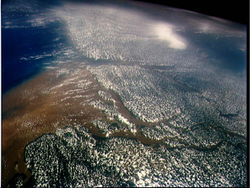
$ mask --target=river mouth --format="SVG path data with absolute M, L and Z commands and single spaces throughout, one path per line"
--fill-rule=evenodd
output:
M 227 147 L 235 147 L 242 145 L 241 149 L 238 149 L 244 159 L 244 153 L 245 137 L 222 128 L 218 125 L 214 123 L 202 123 L 184 128 L 172 125 L 170 120 L 164 120 L 160 123 L 143 122 L 126 108 L 117 94 L 103 87 L 88 70 L 85 66 L 78 70 L 67 67 L 69 65 L 63 65 L 52 71 L 48 70 L 4 95 L 3 98 L 3 156 L 3 185 L 11 185 L 15 182 L 21 181 L 23 185 L 35 185 L 33 177 L 30 171 L 32 168 L 27 169 L 27 157 L 24 156 L 24 152 L 30 152 L 34 149 L 28 149 L 31 143 L 36 144 L 37 138 L 44 138 L 60 130 L 75 130 L 75 127 L 83 127 L 88 130 L 98 146 L 98 150 L 102 151 L 101 143 L 108 143 L 112 145 L 114 140 L 119 143 L 122 142 L 132 142 L 133 147 L 147 148 L 147 150 L 157 152 L 161 148 L 171 153 L 178 151 L 185 150 L 190 152 L 213 153 L 221 153 L 223 156 L 222 148 Z M 111 107 L 116 110 L 116 114 L 112 120 L 108 108 L 104 109 L 92 105 L 91 101 L 100 101 L 107 107 Z M 134 173 L 133 169 L 127 164 L 128 172 Z M 124 146 L 124 152 L 130 147 Z M 68 185 L 70 179 L 63 185 Z M 132 178 L 129 182 L 136 182 Z M 107 150 L 112 149 L 107 145 Z M 106 184 L 111 186 L 117 184 Z M 138 163 L 142 158 L 138 158 Z M 66 72 L 62 70 L 71 70 Z M 132 124 L 126 124 L 127 121 Z M 31 157 L 30 160 L 36 159 Z M 59 143 L 56 147 L 60 147 Z
M 111 187 L 122 186 L 183 186 L 187 187 L 202 186 L 246 186 L 247 177 L 246 160 L 247 156 L 246 107 L 246 79 L 244 69 L 246 53 L 245 46 L 246 35 L 244 27 L 230 22 L 210 18 L 208 16 L 167 7 L 163 8 L 128 2 L 124 4 L 88 3 L 77 3 L 63 2 L 41 9 L 36 5 L 17 1 L 5 5 L 3 26 L 4 30 L 4 79 L 2 115 L 3 186 L 23 186 L 91 187 L 101 185 Z M 235 70 L 231 68 L 236 64 L 240 66 Z M 229 58 L 223 56 L 229 52 Z M 16 39 L 8 42 L 9 38 Z

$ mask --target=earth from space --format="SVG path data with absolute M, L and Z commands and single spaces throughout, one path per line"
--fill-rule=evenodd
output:
M 185 10 L 147 3 L 132 1 L 68 1 L 11 0 L 2 2 L 2 162 L 2 187 L 43 187 L 146 186 L 180 187 L 206 186 L 210 187 L 221 186 L 226 187 L 247 186 L 247 140 L 246 109 L 246 26 L 226 20 Z

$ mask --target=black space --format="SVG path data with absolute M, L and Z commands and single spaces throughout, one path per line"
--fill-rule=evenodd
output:
M 248 24 L 249 22 L 249 0 L 130 0 L 133 1 L 146 2 L 155 4 L 159 4 L 173 7 L 185 9 L 213 16 L 222 18 L 243 24 Z M 67 0 L 65 1 L 86 2 L 91 2 L 96 0 Z M 42 2 L 46 2 L 50 4 L 55 1 L 45 0 L 41 0 Z M 12 0 L 1 0 L 2 4 L 9 1 L 14 1 Z M 32 3 L 32 0 L 28 0 L 26 1 L 31 1 Z M 105 0 L 109 2 L 111 0 Z
M 135 0 L 133 1 L 147 2 L 151 3 L 158 4 L 179 8 L 185 9 L 201 13 L 208 15 L 222 18 L 236 22 L 243 24 L 248 24 L 249 14 L 249 0 Z

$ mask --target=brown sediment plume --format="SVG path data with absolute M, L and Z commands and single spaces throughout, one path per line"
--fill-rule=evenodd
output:
M 36 77 L 11 90 L 3 96 L 2 127 L 2 171 L 3 175 L 2 180 L 2 186 L 8 185 L 16 174 L 24 174 L 26 177 L 25 182 L 32 176 L 26 167 L 24 160 L 24 149 L 27 144 L 44 134 L 55 132 L 57 128 L 60 128 L 71 125 L 80 125 L 86 127 L 94 136 L 103 137 L 107 136 L 103 132 L 91 123 L 94 120 L 102 120 L 110 122 L 104 113 L 90 105 L 89 102 L 99 100 L 103 100 L 98 94 L 98 90 L 104 90 L 109 93 L 116 102 L 117 110 L 123 116 L 136 125 L 151 126 L 151 123 L 144 122 L 133 116 L 127 108 L 123 104 L 118 94 L 104 88 L 100 85 L 92 74 L 84 67 L 76 68 L 72 65 L 64 65 L 53 70 L 49 70 L 42 73 Z M 119 130 L 110 134 L 110 137 L 125 137 L 139 140 L 142 144 L 157 144 L 160 142 L 143 136 L 139 129 L 135 134 L 128 131 Z
M 90 124 L 87 124 L 95 119 L 101 119 L 105 117 L 100 111 L 88 105 L 82 105 L 87 100 L 91 100 L 91 97 L 85 98 L 68 98 L 62 102 L 61 101 L 65 98 L 64 94 L 71 89 L 74 89 L 75 84 L 80 84 L 76 81 L 75 83 L 63 85 L 64 79 L 73 79 L 65 75 L 56 76 L 56 71 L 47 71 L 43 73 L 12 90 L 3 96 L 2 127 L 2 171 L 3 175 L 2 180 L 2 186 L 5 186 L 17 173 L 24 174 L 30 178 L 30 174 L 24 162 L 24 149 L 27 144 L 36 138 L 46 133 L 54 132 L 57 128 L 75 124 L 79 124 L 87 126 Z M 86 96 L 91 95 L 94 99 L 98 89 L 98 85 L 90 73 L 85 69 L 81 69 L 77 75 L 81 81 L 85 81 L 89 83 L 89 88 L 83 88 L 81 92 L 81 96 Z M 63 87 L 57 87 L 50 92 L 50 89 L 61 84 Z M 92 131 L 97 131 L 92 128 Z

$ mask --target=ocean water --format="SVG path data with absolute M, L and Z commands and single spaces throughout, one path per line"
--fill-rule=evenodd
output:
M 26 80 L 31 78 L 43 70 L 45 64 L 51 63 L 55 58 L 59 56 L 63 48 L 67 47 L 71 47 L 74 45 L 69 44 L 67 33 L 65 29 L 65 23 L 58 20 L 52 16 L 47 15 L 47 8 L 55 4 L 51 4 L 43 3 L 39 10 L 39 3 L 35 1 L 33 9 L 17 9 L 13 8 L 9 9 L 5 4 L 2 14 L 2 92 L 5 93 L 14 87 L 22 83 Z M 209 63 L 220 70 L 228 70 L 233 74 L 246 71 L 246 51 L 244 46 L 242 51 L 241 45 L 245 41 L 245 37 L 235 35 L 230 37 L 226 34 L 224 38 L 221 34 L 217 39 L 212 33 L 197 33 L 186 31 L 182 31 L 181 34 L 187 38 L 190 42 L 199 47 L 200 50 L 205 52 L 210 60 Z M 106 60 L 98 60 L 94 62 L 106 63 Z M 32 25 L 32 16 L 34 20 L 35 25 Z M 48 21 L 45 23 L 39 23 L 45 20 Z
M 58 41 L 52 43 L 53 39 L 57 37 L 53 30 L 59 26 L 55 24 L 53 27 L 49 26 L 44 28 L 34 28 L 30 27 L 24 28 L 18 28 L 2 29 L 2 56 L 3 84 L 2 82 L 3 89 L 3 93 L 7 92 L 7 91 L 35 75 L 41 71 L 45 63 L 53 59 L 53 52 L 58 46 Z
M 244 72 L 246 51 L 244 46 L 245 36 L 244 30 L 239 30 L 226 22 L 211 22 L 209 18 L 167 8 L 166 14 L 162 14 L 165 21 L 157 16 L 124 8 L 97 4 L 66 3 L 47 10 L 40 10 L 33 2 L 26 6 L 23 0 L 14 0 L 19 6 L 13 5 L 9 12 L 4 7 L 3 32 L 3 92 L 12 91 L 3 97 L 4 103 L 3 109 L 4 155 L 4 177 L 6 185 L 20 183 L 12 177 L 19 177 L 20 173 L 27 174 L 27 166 L 34 176 L 37 185 L 55 181 L 65 182 L 63 186 L 76 186 L 76 182 L 90 186 L 99 185 L 106 181 L 104 186 L 127 185 L 147 186 L 149 181 L 152 186 L 219 186 L 237 186 L 246 184 L 246 142 L 245 80 L 238 77 L 237 72 Z M 49 169 L 45 167 L 51 163 L 59 164 Z M 29 84 L 14 88 L 29 79 Z M 35 78 L 35 76 L 50 67 L 48 71 Z M 158 12 L 159 8 L 153 8 L 152 14 Z M 55 133 L 55 135 L 46 135 L 37 139 L 46 133 Z M 59 166 L 67 160 L 69 165 Z M 72 129 L 67 126 L 77 127 L 79 124 L 79 129 Z M 84 154 L 72 158 L 75 153 Z M 67 147 L 68 153 L 61 149 Z M 24 170 L 19 167 L 27 165 Z M 127 176 L 133 178 L 128 181 Z M 16 170 L 18 164 L 18 175 Z
M 243 37 L 231 36 L 233 37 L 225 36 L 216 37 L 212 34 L 196 34 L 193 41 L 202 49 L 204 49 L 208 55 L 208 59 L 209 57 L 211 59 L 210 63 L 221 70 L 226 69 L 224 70 L 228 70 L 233 74 L 246 71 L 246 52 L 245 50 L 240 48 L 240 44 L 244 43 L 245 38 Z
M 54 21 L 50 23 L 41 24 L 35 25 L 32 22 L 32 17 L 38 13 L 22 13 L 18 10 L 8 10 L 8 9 L 2 12 L 2 92 L 5 93 L 14 87 L 18 85 L 31 78 L 43 70 L 44 66 L 49 63 L 53 61 L 59 53 L 61 49 L 65 47 L 67 40 L 64 35 L 65 35 L 63 23 L 59 21 Z

